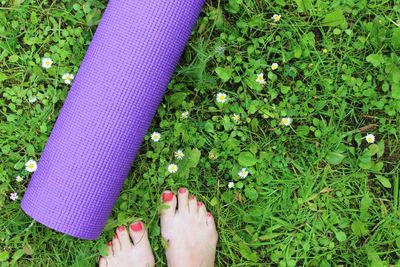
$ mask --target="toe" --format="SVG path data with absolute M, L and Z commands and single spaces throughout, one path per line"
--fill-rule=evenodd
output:
M 204 203 L 200 202 L 197 202 L 197 205 L 199 217 L 201 220 L 205 220 L 207 216 L 207 211 L 205 206 Z
M 107 243 L 108 249 L 108 256 L 113 256 L 113 249 L 112 245 L 113 245 L 111 241 Z
M 175 215 L 177 203 L 177 200 L 173 192 L 169 191 L 165 191 L 162 195 L 161 200 L 163 204 L 165 204 L 161 211 L 161 218 L 170 218 Z
M 103 257 L 101 257 L 99 263 L 99 267 L 106 267 L 107 266 L 107 262 L 105 258 Z
M 196 197 L 191 195 L 190 197 L 189 195 L 189 205 L 188 203 L 189 208 L 189 212 L 195 214 L 199 213 L 198 212 L 197 202 Z
M 112 240 L 112 245 L 113 253 L 116 254 L 120 252 L 121 250 L 120 240 L 118 239 L 118 235 L 116 234 L 114 234 L 114 236 Z
M 122 250 L 126 250 L 131 248 L 132 246 L 132 244 L 129 237 L 128 231 L 127 231 L 125 226 L 121 226 L 117 227 L 117 233 L 120 244 L 121 251 Z
M 185 188 L 180 188 L 178 191 L 178 211 L 181 212 L 188 212 L 189 210 L 188 201 L 188 190 Z
M 134 247 L 138 248 L 139 247 L 149 248 L 150 247 L 150 243 L 149 243 L 147 231 L 144 226 L 143 222 L 139 221 L 139 222 L 132 223 L 130 226 L 129 233 L 133 241 L 134 245 Z

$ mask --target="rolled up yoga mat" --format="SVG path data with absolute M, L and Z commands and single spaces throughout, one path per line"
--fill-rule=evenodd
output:
M 34 219 L 48 227 L 75 237 L 92 240 L 98 238 L 104 227 L 153 117 L 182 54 L 188 39 L 203 5 L 203 0 L 110 0 L 74 81 L 38 163 L 38 168 L 32 177 L 21 204 L 23 210 Z

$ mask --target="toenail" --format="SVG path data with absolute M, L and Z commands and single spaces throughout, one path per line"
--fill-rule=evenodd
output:
M 208 217 L 212 217 L 212 215 L 209 211 L 207 214 Z
M 130 227 L 132 231 L 133 231 L 137 232 L 142 230 L 142 224 L 141 222 L 137 222 L 133 224 L 132 223 Z
M 120 226 L 116 228 L 119 230 L 117 231 L 121 231 L 120 232 L 125 230 L 125 226 Z
M 184 193 L 187 191 L 186 188 L 180 188 L 179 191 L 179 193 L 183 194 Z
M 202 202 L 198 202 L 197 205 L 198 207 L 199 205 L 199 207 L 203 205 L 203 203 Z
M 114 238 L 118 238 L 118 236 L 116 232 L 114 235 Z
M 112 246 L 112 242 L 110 242 L 112 241 L 108 242 L 108 246 Z
M 168 192 L 164 192 L 162 196 L 162 199 L 165 203 L 166 201 L 170 201 L 172 200 L 174 195 L 173 192 L 167 191 Z

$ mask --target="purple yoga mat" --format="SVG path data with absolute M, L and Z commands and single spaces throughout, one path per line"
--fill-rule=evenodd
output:
M 23 210 L 35 220 L 53 229 L 75 237 L 92 240 L 98 238 L 104 227 L 149 126 L 183 51 L 203 4 L 203 0 L 110 0 L 53 129 L 21 204 Z

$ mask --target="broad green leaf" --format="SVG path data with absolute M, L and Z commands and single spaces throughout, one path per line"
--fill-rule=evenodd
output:
M 377 180 L 386 188 L 391 188 L 392 186 L 389 179 L 383 176 L 379 175 L 377 175 Z
M 254 201 L 257 200 L 258 196 L 258 192 L 252 187 L 246 187 L 244 191 L 245 192 L 245 196 L 249 198 L 249 199 Z
M 312 11 L 313 9 L 313 3 L 312 5 L 313 0 L 295 0 L 295 1 L 297 5 L 297 11 L 299 12 L 303 12 Z
M 335 232 L 336 239 L 340 242 L 343 242 L 347 240 L 347 237 L 345 233 L 341 231 L 337 231 L 339 232 Z
M 173 109 L 181 105 L 184 101 L 187 96 L 187 93 L 183 92 L 179 92 L 167 97 L 167 101 Z
M 366 61 L 370 63 L 375 67 L 377 67 L 381 65 L 383 63 L 385 63 L 385 57 L 381 54 L 371 54 L 366 57 Z
M 227 82 L 232 76 L 233 70 L 231 68 L 227 67 L 221 68 L 223 67 L 217 67 L 215 70 L 218 76 L 223 82 Z
M 356 221 L 352 223 L 351 228 L 355 236 L 360 237 L 365 235 L 368 234 L 368 230 L 365 226 L 363 222 L 359 221 Z
M 257 161 L 255 157 L 251 152 L 245 151 L 246 152 L 241 152 L 238 157 L 238 161 L 240 165 L 246 167 L 255 165 Z
M 392 87 L 392 97 L 395 99 L 400 99 L 400 84 L 393 84 Z
M 5 73 L 0 72 L 0 82 L 4 81 L 4 80 L 8 79 L 7 75 L 3 74 Z
M 342 11 L 341 10 L 337 10 L 330 13 L 325 16 L 322 22 L 322 26 L 326 26 L 335 27 L 340 26 L 343 28 L 347 27 L 347 22 L 345 17 L 344 16 Z
M 400 27 L 398 27 L 393 30 L 393 32 L 391 42 L 394 48 L 396 49 L 400 48 Z
M 0 262 L 2 262 L 6 261 L 9 257 L 9 252 L 5 251 L 1 252 L 0 253 Z
M 341 163 L 345 157 L 346 156 L 340 153 L 334 152 L 328 152 L 327 156 L 326 157 L 327 162 L 333 165 L 337 165 Z
M 239 245 L 239 250 L 242 256 L 248 260 L 253 261 L 251 262 L 256 262 L 258 261 L 258 257 L 256 252 L 251 251 L 250 247 L 245 243 L 244 242 L 240 242 Z

